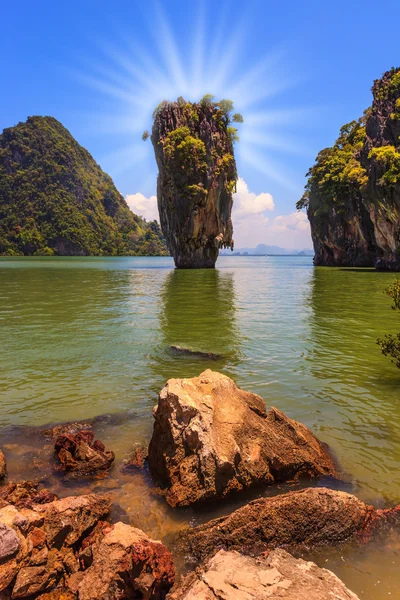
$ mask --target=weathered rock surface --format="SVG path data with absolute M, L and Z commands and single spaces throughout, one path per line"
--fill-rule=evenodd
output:
M 122 523 L 118 523 L 105 529 L 102 536 L 98 535 L 92 545 L 87 546 L 80 556 L 80 560 L 91 565 L 83 573 L 76 573 L 74 585 L 80 600 L 112 600 L 116 598 L 129 598 L 160 599 L 164 598 L 174 582 L 175 575 L 172 556 L 162 543 L 149 539 L 141 530 Z
M 325 488 L 308 488 L 303 490 L 255 500 L 242 507 L 225 517 L 215 519 L 203 525 L 183 531 L 181 535 L 182 550 L 199 560 L 211 555 L 218 549 L 236 550 L 256 555 L 268 549 L 272 549 L 282 546 L 291 550 L 303 545 L 310 548 L 327 545 L 336 546 L 355 536 L 361 541 L 366 541 L 381 528 L 398 526 L 400 522 L 400 507 L 384 510 L 376 510 L 350 494 Z
M 168 595 L 168 600 L 272 600 L 276 599 L 293 600 L 357 600 L 357 596 L 348 589 L 333 573 L 328 570 L 320 568 L 314 563 L 295 558 L 282 549 L 278 549 L 257 558 L 246 557 L 235 551 L 228 552 L 221 550 L 206 563 L 204 567 L 189 575 L 178 590 Z
M 385 73 L 381 79 L 374 82 L 372 107 L 367 110 L 363 118 L 344 126 L 335 145 L 320 152 L 314 166 L 310 169 L 306 192 L 297 207 L 307 207 L 315 253 L 315 265 L 338 266 L 375 266 L 380 269 L 393 270 L 400 269 L 400 88 L 400 68 Z
M 7 473 L 7 469 L 6 460 L 4 455 L 2 451 L 0 449 L 0 481 L 4 480 L 4 477 L 5 479 Z
M 3 500 L 0 511 L 0 597 L 16 599 L 21 598 L 32 598 L 51 591 L 56 587 L 65 588 L 70 575 L 79 570 L 80 566 L 75 551 L 84 536 L 88 534 L 104 516 L 108 514 L 111 504 L 108 498 L 94 495 L 71 497 L 44 504 L 34 505 L 30 508 L 15 506 Z M 63 596 L 55 592 L 47 598 L 63 598 Z M 72 597 L 66 593 L 65 598 Z
M 231 492 L 242 490 L 261 483 L 266 484 L 305 477 L 319 477 L 325 475 L 336 475 L 335 466 L 324 445 L 303 425 L 291 419 L 275 408 L 271 408 L 266 412 L 265 402 L 259 396 L 239 389 L 231 379 L 217 372 L 207 370 L 199 376 L 189 379 L 170 379 L 160 394 L 155 414 L 154 432 L 150 443 L 148 461 L 151 474 L 164 491 L 168 503 L 172 506 L 185 506 L 195 502 L 225 496 Z
M 148 455 L 147 449 L 139 445 L 133 452 L 129 459 L 125 460 L 121 466 L 120 470 L 126 473 L 133 472 L 144 469 L 145 465 Z
M 114 460 L 115 456 L 112 451 L 106 451 L 103 443 L 98 440 L 94 441 L 94 433 L 89 430 L 83 430 L 75 433 L 64 433 L 58 436 L 55 443 L 55 447 L 56 453 L 67 478 L 106 475 Z
M 54 493 L 41 486 L 40 482 L 36 481 L 22 481 L 18 482 L 10 482 L 6 485 L 0 488 L 0 507 L 2 502 L 12 504 L 18 507 L 32 508 L 33 505 L 38 504 L 42 504 L 51 502 L 59 498 Z
M 231 212 L 233 202 L 232 193 L 235 189 L 237 175 L 232 141 L 227 127 L 228 123 L 223 113 L 210 102 L 195 104 L 178 101 L 174 103 L 164 103 L 156 110 L 151 138 L 159 171 L 157 186 L 157 196 L 161 227 L 169 249 L 175 261 L 176 266 L 180 268 L 205 268 L 214 267 L 220 247 L 233 247 Z

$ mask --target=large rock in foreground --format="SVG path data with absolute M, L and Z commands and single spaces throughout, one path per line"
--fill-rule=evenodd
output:
M 176 266 L 180 268 L 207 268 L 214 267 L 220 248 L 233 246 L 231 212 L 233 202 L 232 193 L 235 189 L 237 174 L 232 141 L 228 126 L 229 119 L 216 104 L 209 101 L 198 103 L 188 103 L 183 100 L 175 103 L 164 103 L 155 111 L 153 128 L 151 137 L 159 170 L 157 185 L 157 195 L 161 227 L 169 249 L 175 261 Z
M 329 570 L 319 568 L 314 563 L 295 558 L 280 548 L 269 554 L 255 558 L 246 557 L 234 551 L 228 552 L 221 550 L 200 569 L 188 576 L 180 589 L 168 596 L 168 600 L 272 600 L 276 599 L 291 600 L 357 600 L 357 596 L 353 593 Z
M 164 599 L 174 582 L 175 573 L 172 556 L 164 545 L 147 537 L 141 530 L 122 523 L 118 523 L 106 529 L 104 537 L 99 536 L 93 545 L 87 547 L 81 554 L 81 560 L 90 564 L 89 568 L 83 572 L 75 575 L 76 583 L 75 588 L 81 600 L 111 600 L 118 598 Z
M 199 501 L 226 496 L 231 492 L 245 489 L 258 484 L 266 484 L 305 477 L 319 477 L 336 473 L 334 464 L 325 447 L 305 426 L 291 419 L 275 408 L 270 408 L 267 413 L 265 402 L 257 395 L 239 389 L 231 379 L 219 373 L 207 370 L 198 377 L 190 379 L 170 379 L 160 394 L 158 405 L 155 412 L 155 424 L 148 457 L 150 472 L 164 491 L 168 503 L 172 506 L 185 506 Z
M 65 498 L 44 504 L 34 504 L 29 508 L 13 505 L 2 499 L 0 505 L 0 598 L 6 600 L 24 598 L 40 598 L 44 600 L 107 600 L 135 598 L 146 600 L 163 600 L 174 582 L 174 568 L 171 554 L 161 543 L 150 539 L 142 531 L 120 522 L 112 526 L 102 519 L 109 513 L 111 502 L 107 497 L 92 495 Z
M 7 471 L 6 460 L 4 455 L 2 451 L 0 449 L 0 481 L 1 481 L 6 477 Z
M 256 555 L 268 549 L 272 549 L 282 546 L 289 549 L 295 549 L 305 544 L 308 548 L 322 546 L 336 546 L 355 536 L 361 541 L 368 541 L 372 534 L 386 527 L 398 527 L 400 520 L 400 507 L 384 510 L 376 510 L 350 494 L 325 488 L 309 488 L 272 497 L 261 498 L 251 502 L 227 516 L 215 519 L 203 525 L 182 531 L 181 542 L 182 551 L 199 560 L 211 555 L 218 549 L 232 549 Z

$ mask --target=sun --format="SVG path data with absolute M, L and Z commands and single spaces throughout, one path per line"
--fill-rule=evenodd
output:
M 263 174 L 267 180 L 274 181 L 288 190 L 299 191 L 283 162 L 276 159 L 276 154 L 305 154 L 304 143 L 288 137 L 288 127 L 312 114 L 312 108 L 278 108 L 268 106 L 275 97 L 286 93 L 299 83 L 299 79 L 289 73 L 285 63 L 289 50 L 283 47 L 273 49 L 254 64 L 247 66 L 241 59 L 246 53 L 246 48 L 253 42 L 248 24 L 241 19 L 235 28 L 222 10 L 220 17 L 207 20 L 204 5 L 200 1 L 198 15 L 189 36 L 190 46 L 185 48 L 178 40 L 161 5 L 155 2 L 148 35 L 153 35 L 153 44 L 145 48 L 127 34 L 118 36 L 118 46 L 109 42 L 100 43 L 101 61 L 83 60 L 74 72 L 74 76 L 84 85 L 93 89 L 107 101 L 107 109 L 101 112 L 92 111 L 84 118 L 89 129 L 92 124 L 98 134 L 126 135 L 130 142 L 113 150 L 106 157 L 112 174 L 116 175 L 137 165 L 142 178 L 155 180 L 156 166 L 146 170 L 145 163 L 149 164 L 150 145 L 143 143 L 141 137 L 144 130 L 151 128 L 153 109 L 163 100 L 174 101 L 180 96 L 189 101 L 198 101 L 208 92 L 218 99 L 227 98 L 234 100 L 235 108 L 245 117 L 239 131 L 240 141 L 236 146 L 235 153 L 240 174 L 240 166 L 246 164 Z

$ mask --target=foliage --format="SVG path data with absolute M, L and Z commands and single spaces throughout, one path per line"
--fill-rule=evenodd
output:
M 392 360 L 399 369 L 400 367 L 400 333 L 394 335 L 390 334 L 386 335 L 383 339 L 378 339 L 377 342 L 381 349 L 383 354 L 392 358 Z M 386 294 L 393 299 L 392 310 L 400 310 L 400 280 L 395 280 L 395 282 L 388 287 L 385 291 Z
M 149 138 L 150 135 L 148 131 L 149 130 L 145 130 L 142 135 L 142 140 L 145 141 Z
M 368 158 L 375 158 L 378 163 L 386 170 L 379 181 L 382 185 L 386 184 L 390 186 L 397 184 L 400 180 L 400 154 L 392 144 L 371 149 Z
M 317 196 L 322 203 L 340 209 L 345 203 L 348 197 L 355 191 L 359 191 L 367 182 L 367 173 L 360 162 L 359 154 L 364 144 L 366 135 L 365 130 L 364 119 L 347 123 L 341 128 L 339 137 L 333 147 L 324 149 L 318 154 L 315 165 L 307 173 L 308 179 L 303 197 L 296 205 L 298 210 L 308 207 L 311 195 Z
M 400 68 L 393 68 L 386 73 L 382 78 L 375 81 L 373 87 L 373 92 L 375 100 L 382 101 L 389 100 L 396 97 L 400 92 Z
M 232 119 L 233 122 L 238 123 L 243 123 L 244 120 L 242 115 L 239 113 L 234 113 Z
M 118 192 L 109 176 L 105 174 L 86 150 L 79 145 L 65 128 L 52 117 L 30 117 L 26 122 L 5 130 L 0 137 L 0 255 L 116 255 L 167 254 L 166 247 L 158 226 L 147 222 L 131 212 L 124 199 Z
M 176 165 L 185 170 L 188 176 L 204 172 L 207 166 L 206 159 L 206 150 L 204 142 L 197 137 L 194 137 L 188 127 L 184 126 L 176 129 L 168 133 L 163 142 L 164 153 L 171 166 L 175 167 Z
M 200 103 L 202 105 L 212 103 L 213 99 L 214 101 L 215 96 L 211 94 L 206 94 L 201 98 Z

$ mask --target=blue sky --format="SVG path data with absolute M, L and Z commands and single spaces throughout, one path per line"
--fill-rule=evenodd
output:
M 60 2 L 8 2 L 2 7 L 0 123 L 0 129 L 14 125 L 32 115 L 51 115 L 60 120 L 113 178 L 118 188 L 134 209 L 149 217 L 155 214 L 156 167 L 150 141 L 142 143 L 141 132 L 151 127 L 151 113 L 157 102 L 182 96 L 194 101 L 206 93 L 232 98 L 244 118 L 236 153 L 240 181 L 234 214 L 235 239 L 238 246 L 268 243 L 291 247 L 311 246 L 307 222 L 295 213 L 295 203 L 302 194 L 306 172 L 320 149 L 333 143 L 341 125 L 359 116 L 371 101 L 370 88 L 373 80 L 400 61 L 400 3 L 391 0 L 379 6 L 371 1 L 357 2 L 272 2 L 263 0 L 184 2 L 176 0 L 157 2 L 87 0 Z

